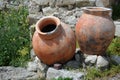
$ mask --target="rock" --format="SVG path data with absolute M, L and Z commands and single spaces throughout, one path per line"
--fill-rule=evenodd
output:
M 76 48 L 75 54 L 76 53 L 77 54 L 78 53 L 79 55 L 80 49 L 81 48 Z
M 75 25 L 77 20 L 75 17 L 76 16 L 66 16 L 65 21 L 65 23 L 72 25 Z
M 74 6 L 72 5 L 68 5 L 68 9 L 70 10 L 74 8 Z
M 56 6 L 63 6 L 74 5 L 76 0 L 56 0 Z
M 96 0 L 89 0 L 89 6 L 95 6 L 95 4 Z
M 83 65 L 78 61 L 77 61 L 71 60 L 73 61 L 69 61 L 64 65 L 66 66 L 64 67 L 71 68 L 77 69 L 81 67 L 79 66 Z
M 48 80 L 52 80 L 50 79 L 56 78 L 56 79 L 60 77 L 64 78 L 68 78 L 68 77 L 73 79 L 71 80 L 82 80 L 84 76 L 84 73 L 82 72 L 77 72 L 79 73 L 70 71 L 65 70 L 61 69 L 63 70 L 57 70 L 53 68 L 49 68 L 47 72 L 46 79 Z
M 120 64 L 120 56 L 114 55 L 112 55 L 111 58 L 111 60 L 117 62 L 115 63 Z
M 3 2 L 1 0 L 0 2 L 0 10 L 2 10 L 2 8 L 6 7 L 5 6 Z
M 106 57 L 102 56 L 98 56 L 97 60 L 96 67 L 102 69 L 107 69 L 109 66 L 109 62 Z
M 30 54 L 32 60 L 34 60 L 36 56 L 33 49 L 31 49 Z
M 7 67 L 0 67 L 0 80 L 28 80 L 39 79 L 40 78 L 38 74 L 34 72 L 30 72 L 26 70 L 28 69 L 17 67 L 13 67 L 9 66 Z
M 40 14 L 29 14 L 27 17 L 28 20 L 30 25 L 36 24 L 36 23 L 39 19 L 43 17 L 42 13 L 38 13 Z
M 76 9 L 76 11 L 73 15 L 77 18 L 81 18 L 80 17 L 82 14 L 82 10 L 80 9 Z
M 96 6 L 99 7 L 110 7 L 110 0 L 96 0 Z
M 88 55 L 85 60 L 86 65 L 87 64 L 90 64 L 91 65 L 96 63 L 97 59 L 97 55 Z
M 41 71 L 46 72 L 46 71 L 48 67 L 46 64 L 42 63 L 38 57 L 36 55 L 35 60 L 34 62 L 38 64 L 37 68 Z
M 33 61 L 29 62 L 28 63 L 27 70 L 33 72 L 37 72 L 37 67 L 38 67 L 37 63 L 36 63 Z
M 50 1 L 52 3 L 55 1 L 53 0 L 32 0 L 32 1 L 41 6 L 41 5 L 44 6 L 49 6 Z
M 89 4 L 89 0 L 76 0 L 76 7 L 81 7 L 90 5 Z
M 28 6 L 29 14 L 34 14 L 38 13 L 40 9 L 39 5 L 37 5 L 34 1 L 30 1 L 29 5 Z
M 75 60 L 79 62 L 80 62 L 80 54 L 76 53 L 75 56 Z
M 62 68 L 62 64 L 58 63 L 57 63 L 53 65 L 54 68 L 58 70 Z
M 48 16 L 53 14 L 53 12 L 56 12 L 56 8 L 46 7 L 42 9 L 44 10 L 43 11 L 44 15 Z
M 115 27 L 116 25 L 115 32 L 115 36 L 116 36 L 120 37 L 120 22 L 118 21 L 114 21 Z

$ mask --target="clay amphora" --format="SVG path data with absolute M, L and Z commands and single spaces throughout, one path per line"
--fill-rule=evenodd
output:
M 39 20 L 36 24 L 36 30 L 33 36 L 32 42 L 33 46 L 33 48 L 37 56 L 42 62 L 46 64 L 51 65 L 55 63 L 64 63 L 69 60 L 73 57 L 75 52 L 76 46 L 75 34 L 74 33 L 69 26 L 62 22 L 56 17 L 52 16 L 46 16 Z
M 115 26 L 113 22 L 113 21 L 110 16 L 111 10 L 112 9 L 100 7 L 85 7 L 81 9 L 83 10 L 83 13 L 82 15 L 79 19 L 76 25 L 76 35 L 81 51 L 86 54 L 90 54 L 103 55 L 114 37 L 115 31 Z

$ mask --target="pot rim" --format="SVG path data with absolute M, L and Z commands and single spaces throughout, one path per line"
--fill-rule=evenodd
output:
M 81 8 L 84 12 L 85 11 L 98 12 L 111 12 L 113 10 L 111 8 L 99 7 L 83 7 Z
M 46 16 L 37 21 L 36 26 L 36 30 L 39 34 L 44 35 L 48 35 L 52 34 L 56 32 L 60 26 L 60 22 L 61 23 L 59 19 L 60 18 L 58 18 L 54 16 Z M 49 32 L 42 32 L 40 28 L 41 26 L 42 24 L 43 26 L 43 22 L 48 20 L 53 20 L 51 21 L 55 22 L 56 28 L 53 30 Z M 46 22 L 46 24 L 47 24 L 47 23 Z

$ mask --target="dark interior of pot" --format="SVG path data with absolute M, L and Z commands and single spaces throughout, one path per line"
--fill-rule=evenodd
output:
M 49 32 L 53 31 L 56 27 L 56 25 L 54 24 L 49 24 L 45 26 L 40 30 L 43 32 Z

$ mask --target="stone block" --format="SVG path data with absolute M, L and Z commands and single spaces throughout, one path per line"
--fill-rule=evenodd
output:
M 96 3 L 95 3 L 97 7 L 110 7 L 111 6 L 110 1 L 111 0 L 96 0 Z
M 84 73 L 82 72 L 76 72 L 68 71 L 63 69 L 61 70 L 57 70 L 53 68 L 49 68 L 47 72 L 46 79 L 49 80 L 53 79 L 54 77 L 56 79 L 60 77 L 65 78 L 72 78 L 72 80 L 82 80 L 84 76 Z

